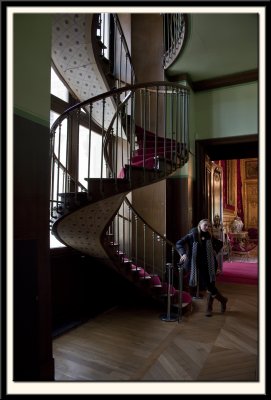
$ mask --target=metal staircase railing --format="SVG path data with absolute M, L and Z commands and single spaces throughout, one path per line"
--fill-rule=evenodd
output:
M 103 235 L 102 239 L 110 254 L 112 254 L 112 247 L 116 250 L 116 254 L 120 254 L 123 260 L 130 261 L 131 272 L 141 271 L 140 279 L 153 279 L 158 283 L 157 276 L 161 280 L 161 284 L 164 283 L 166 262 L 170 262 L 175 265 L 175 255 L 176 249 L 175 245 L 150 226 L 138 213 L 130 202 L 126 196 L 118 212 Z M 170 253 L 170 258 L 166 255 Z
M 118 190 L 118 185 L 124 185 L 120 178 L 123 170 L 130 189 L 150 183 L 150 177 L 145 174 L 152 172 L 156 180 L 163 179 L 177 168 L 187 162 L 189 145 L 188 136 L 188 89 L 184 86 L 167 82 L 151 82 L 127 86 L 107 92 L 75 105 L 66 110 L 54 123 L 51 128 L 51 152 L 52 158 L 51 201 L 54 205 L 51 209 L 51 216 L 66 204 L 60 194 L 73 192 L 76 202 L 79 192 L 86 192 L 88 200 L 92 200 L 91 189 L 92 178 L 100 179 L 100 196 L 104 194 L 104 183 L 108 184 L 108 178 L 113 179 Z M 79 150 L 80 133 L 78 129 L 81 116 L 86 113 L 90 116 L 87 132 L 87 150 L 87 158 L 83 174 L 85 183 L 79 180 L 78 175 L 80 157 Z M 100 106 L 101 110 L 101 130 L 102 146 L 99 154 L 91 152 L 92 120 L 92 109 Z M 93 177 L 90 167 L 95 156 L 95 164 L 101 165 L 98 176 Z M 107 103 L 118 104 L 113 115 L 109 116 L 107 110 Z M 143 179 L 139 180 L 134 170 L 134 166 L 141 167 Z M 135 162 L 135 157 L 140 155 L 139 150 L 142 156 L 140 161 Z M 129 127 L 124 121 L 129 120 Z M 150 136 L 152 141 L 152 148 L 150 142 Z
M 128 45 L 117 14 L 101 13 L 93 15 L 92 32 L 92 41 L 94 49 L 94 54 L 96 61 L 103 73 L 105 78 L 108 83 L 110 88 L 114 87 L 119 88 L 128 84 L 132 84 L 136 83 L 136 78 Z
M 164 47 L 164 52 L 163 61 L 164 69 L 167 69 L 176 59 L 180 53 L 183 48 L 187 35 L 187 19 L 185 15 L 181 13 L 175 14 L 163 14 L 163 25 Z
M 50 213 L 53 223 L 52 230 L 59 240 L 83 253 L 90 255 L 111 266 L 124 276 L 140 286 L 147 280 L 153 283 L 153 279 L 158 276 L 162 281 L 163 286 L 164 267 L 168 261 L 166 257 L 166 246 L 171 246 L 172 252 L 171 263 L 174 257 L 174 247 L 160 234 L 152 229 L 132 209 L 132 204 L 123 203 L 127 194 L 132 190 L 164 179 L 187 162 L 189 146 L 188 139 L 188 90 L 185 86 L 164 82 L 151 82 L 127 86 L 107 92 L 75 105 L 64 112 L 53 124 L 51 130 L 51 158 L 52 162 L 51 189 L 51 208 Z M 100 152 L 91 150 L 92 125 L 92 108 L 100 106 L 101 119 L 100 129 L 102 138 Z M 80 176 L 84 176 L 84 183 L 79 178 L 81 132 L 79 128 L 82 116 L 87 114 L 89 122 L 83 150 L 87 154 L 83 172 Z M 108 102 L 115 105 L 115 112 L 110 116 L 105 117 Z M 93 176 L 92 171 L 93 162 L 100 166 L 98 176 Z M 123 224 L 120 232 L 120 223 L 121 217 Z M 124 217 L 131 212 L 133 217 Z

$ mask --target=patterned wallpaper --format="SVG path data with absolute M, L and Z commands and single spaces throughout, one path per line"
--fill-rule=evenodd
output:
M 52 59 L 58 71 L 79 101 L 83 101 L 109 90 L 100 73 L 92 50 L 91 39 L 91 34 L 92 14 L 55 14 L 53 18 L 52 39 Z M 114 112 L 114 104 L 110 101 L 105 104 L 105 124 L 108 125 Z M 100 124 L 102 120 L 102 111 L 101 104 L 98 104 L 93 110 L 93 117 Z

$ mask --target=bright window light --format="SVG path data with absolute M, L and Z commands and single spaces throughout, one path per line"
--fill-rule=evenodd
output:
M 63 83 L 59 78 L 55 72 L 53 68 L 51 68 L 51 94 L 65 101 L 66 102 L 68 102 L 69 98 L 69 92 L 65 85 Z

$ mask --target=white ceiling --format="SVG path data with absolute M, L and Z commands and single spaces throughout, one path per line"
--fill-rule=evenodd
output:
M 188 19 L 189 34 L 183 51 L 173 64 L 167 71 L 169 76 L 188 73 L 192 81 L 197 81 L 219 77 L 258 69 L 258 53 L 259 49 L 258 36 L 258 15 L 256 12 L 248 14 L 236 13 L 189 14 Z

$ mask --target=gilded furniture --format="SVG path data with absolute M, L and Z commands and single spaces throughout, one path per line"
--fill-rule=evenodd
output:
M 229 232 L 228 234 L 228 238 L 230 246 L 230 259 L 232 262 L 232 257 L 236 256 L 241 258 L 239 259 L 242 261 L 248 261 L 250 257 L 250 252 L 256 248 L 258 246 L 255 243 L 250 241 L 248 237 L 248 232 L 246 231 L 240 231 L 242 232 L 235 233 Z

